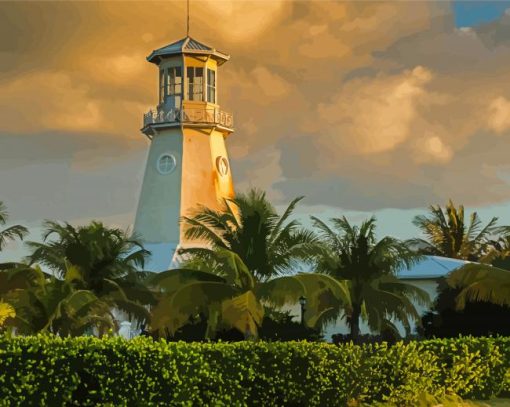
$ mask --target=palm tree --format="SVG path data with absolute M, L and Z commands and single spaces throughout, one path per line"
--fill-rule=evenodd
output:
M 331 276 L 348 287 L 351 307 L 345 310 L 340 303 L 335 303 L 324 317 L 323 323 L 335 320 L 345 311 L 352 340 L 358 342 L 360 331 L 360 318 L 366 319 L 371 330 L 379 332 L 389 329 L 396 333 L 397 329 L 390 319 L 401 321 L 408 333 L 410 329 L 409 317 L 419 323 L 420 317 L 412 301 L 414 300 L 421 304 L 428 304 L 430 300 L 428 294 L 423 290 L 413 285 L 405 283 L 397 278 L 396 273 L 402 267 L 409 267 L 421 258 L 408 248 L 405 243 L 391 237 L 385 237 L 377 242 L 375 236 L 375 218 L 373 217 L 363 222 L 360 227 L 350 225 L 345 217 L 331 219 L 333 229 L 316 217 L 312 217 L 314 225 L 318 230 L 322 244 L 316 248 L 314 254 L 317 272 Z
M 490 302 L 499 305 L 503 305 L 510 306 L 510 271 L 487 265 L 472 263 L 463 266 L 453 271 L 448 275 L 447 280 L 448 284 L 454 288 L 460 288 L 461 290 L 456 299 L 456 309 L 463 310 L 467 302 L 475 301 Z
M 265 193 L 256 189 L 252 189 L 246 194 L 239 194 L 236 198 L 224 200 L 223 207 L 220 211 L 202 207 L 191 217 L 183 217 L 185 236 L 189 239 L 196 239 L 204 241 L 209 245 L 210 249 L 197 248 L 183 249 L 181 253 L 201 257 L 205 259 L 210 258 L 213 254 L 214 249 L 224 249 L 232 251 L 238 255 L 254 276 L 260 280 L 269 279 L 277 275 L 281 275 L 290 270 L 297 264 L 297 259 L 305 257 L 307 246 L 314 243 L 313 234 L 301 228 L 296 220 L 288 221 L 295 207 L 302 197 L 294 199 L 280 217 L 275 209 L 267 199 Z
M 28 234 L 28 230 L 24 226 L 18 225 L 14 225 L 0 231 L 0 252 L 10 240 L 14 240 L 18 238 L 22 240 Z M 6 225 L 8 218 L 8 214 L 5 206 L 1 200 L 0 203 L 0 226 Z
M 222 327 L 238 329 L 247 338 L 256 336 L 264 315 L 264 305 L 280 307 L 286 304 L 295 304 L 300 296 L 307 296 L 309 313 L 313 315 L 326 307 L 325 299 L 333 298 L 339 303 L 344 304 L 348 299 L 348 293 L 345 286 L 326 275 L 316 275 L 309 273 L 304 273 L 267 279 L 263 279 L 253 273 L 237 254 L 224 248 L 209 252 L 210 257 L 206 260 L 196 256 L 182 265 L 187 268 L 171 270 L 155 274 L 150 282 L 159 288 L 160 300 L 152 311 L 151 328 L 172 335 L 192 318 L 201 314 L 206 316 L 208 323 L 206 337 L 212 338 L 217 329 Z
M 499 231 L 496 226 L 497 218 L 493 217 L 485 227 L 482 227 L 482 222 L 475 211 L 470 215 L 469 224 L 465 218 L 464 208 L 461 204 L 457 209 L 450 199 L 444 210 L 438 205 L 429 207 L 430 217 L 419 215 L 414 218 L 413 222 L 425 235 L 427 239 L 413 239 L 408 242 L 420 248 L 420 253 L 430 255 L 435 255 L 472 261 L 486 262 L 491 260 L 492 256 L 485 256 L 491 251 L 490 236 Z
M 100 333 L 117 328 L 109 305 L 98 298 L 95 294 L 88 290 L 78 290 L 73 287 L 71 280 L 61 280 L 43 272 L 38 266 L 32 267 L 18 263 L 14 268 L 0 270 L 0 280 L 3 284 L 0 294 L 0 303 L 5 300 L 13 307 L 14 313 L 6 324 L 17 329 L 19 333 L 30 334 L 44 331 L 62 335 L 80 335 L 92 328 L 96 327 Z M 65 276 L 75 275 L 77 271 L 70 270 Z
M 90 291 L 102 301 L 119 310 L 124 312 L 140 321 L 149 319 L 149 314 L 145 306 L 154 302 L 153 295 L 143 282 L 146 273 L 138 271 L 138 267 L 143 267 L 145 260 L 149 254 L 136 239 L 129 238 L 125 232 L 119 229 L 105 227 L 101 222 L 93 222 L 89 225 L 76 228 L 67 223 L 63 224 L 49 221 L 45 224 L 44 243 L 28 242 L 28 246 L 34 251 L 28 258 L 30 264 L 38 263 L 50 268 L 59 279 L 66 280 L 77 290 L 83 290 Z

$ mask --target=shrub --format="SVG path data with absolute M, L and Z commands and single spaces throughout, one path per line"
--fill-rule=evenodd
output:
M 375 334 L 362 334 L 357 337 L 358 344 L 373 344 L 385 342 L 390 344 L 394 344 L 400 339 L 393 335 L 389 332 L 383 334 L 373 335 Z M 342 344 L 351 342 L 352 338 L 350 334 L 332 334 L 332 342 L 335 344 Z
M 489 398 L 509 388 L 510 338 L 458 338 L 405 343 L 399 342 L 392 346 L 385 343 L 358 346 L 348 342 L 338 346 L 324 343 L 288 342 L 195 343 L 154 341 L 150 338 L 140 337 L 127 341 L 118 337 L 95 338 L 91 337 L 67 338 L 40 335 L 31 337 L 16 337 L 0 336 L 0 405 L 52 405 L 94 405 L 243 406 L 247 405 L 274 406 L 341 406 L 383 402 L 401 406 L 413 406 L 427 398 L 434 399 L 457 394 L 462 397 Z
M 486 399 L 500 393 L 502 389 L 505 372 L 510 365 L 506 364 L 500 348 L 506 346 L 502 340 L 497 338 L 482 338 L 460 337 L 455 339 L 437 339 L 424 342 L 429 350 L 438 357 L 438 361 L 441 367 L 441 374 L 440 381 L 444 386 L 447 392 L 459 395 L 464 398 Z

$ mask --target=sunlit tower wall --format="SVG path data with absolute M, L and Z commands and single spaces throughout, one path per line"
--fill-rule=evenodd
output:
M 134 233 L 141 238 L 146 248 L 152 252 L 151 260 L 145 269 L 155 271 L 162 271 L 169 268 L 178 247 L 187 247 L 202 244 L 185 239 L 180 217 L 189 215 L 201 205 L 218 210 L 224 198 L 231 198 L 235 195 L 225 140 L 233 131 L 233 116 L 221 110 L 218 101 L 218 68 L 229 60 L 229 56 L 191 38 L 187 37 L 181 40 L 154 51 L 146 59 L 158 67 L 159 83 L 159 100 L 157 106 L 144 115 L 142 133 L 151 141 L 135 220 Z

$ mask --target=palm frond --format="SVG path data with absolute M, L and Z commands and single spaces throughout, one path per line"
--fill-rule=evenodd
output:
M 23 226 L 19 225 L 15 225 L 0 231 L 0 250 L 2 250 L 6 243 L 14 240 L 17 238 L 21 240 L 28 234 L 28 229 Z
M 224 301 L 237 295 L 238 291 L 232 287 L 222 282 L 210 281 L 193 281 L 179 286 L 168 295 L 165 295 L 152 310 L 151 327 L 162 332 L 166 327 L 172 335 L 190 319 L 191 317 L 200 313 L 207 315 L 212 304 L 220 304 Z
M 0 225 L 3 225 L 7 223 L 8 217 L 7 209 L 3 201 L 0 201 Z
M 497 217 L 493 217 L 485 227 L 474 237 L 473 241 L 478 242 L 479 242 L 486 238 L 497 231 L 496 222 L 497 224 L 498 219 Z
M 339 237 L 328 225 L 317 217 L 311 216 L 312 222 L 314 226 L 320 231 L 320 236 L 332 245 L 336 247 L 340 246 L 340 242 Z
M 361 234 L 358 230 L 359 230 L 356 226 L 352 226 L 349 222 L 345 216 L 341 218 L 333 218 L 330 220 L 334 225 L 338 231 L 346 237 L 354 238 L 354 236 L 361 235 L 365 236 L 365 234 Z M 363 226 L 366 232 L 367 227 L 371 223 L 371 219 L 363 222 Z
M 194 218 L 186 217 L 182 217 L 182 221 L 184 222 L 185 231 L 185 235 L 187 239 L 194 240 L 204 240 L 213 244 L 219 247 L 228 248 L 227 244 L 219 233 L 207 225 L 201 222 Z
M 284 224 L 292 214 L 295 209 L 295 208 L 300 201 L 305 197 L 302 197 L 304 196 L 298 197 L 291 201 L 291 202 L 286 209 L 283 214 L 279 219 L 276 224 L 273 228 L 271 235 L 269 237 L 269 241 L 272 242 L 277 238 L 281 231 Z M 286 228 L 289 228 L 288 224 Z
M 237 296 L 229 299 L 222 302 L 221 317 L 223 323 L 226 323 L 230 326 L 235 328 L 245 335 L 250 336 L 257 337 L 258 329 L 261 325 L 265 310 L 252 291 L 247 291 Z
M 509 271 L 486 265 L 473 263 L 467 264 L 451 272 L 447 278 L 447 283 L 454 288 L 462 288 L 456 299 L 456 305 L 457 309 L 463 309 L 467 302 L 478 301 L 490 302 L 495 304 L 510 306 L 510 273 Z
M 413 238 L 405 241 L 408 247 L 415 251 L 415 252 L 427 255 L 435 255 L 439 256 L 443 254 L 441 250 L 439 249 L 432 243 L 420 238 Z

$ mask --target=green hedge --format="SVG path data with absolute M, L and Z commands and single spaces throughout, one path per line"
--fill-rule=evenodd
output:
M 125 405 L 134 406 L 157 405 L 222 406 L 290 405 L 345 406 L 359 401 L 368 403 L 382 401 L 401 406 L 416 405 L 427 397 L 440 398 L 454 393 L 464 398 L 488 398 L 510 389 L 510 338 L 465 338 L 402 343 L 389 347 L 385 344 L 358 346 L 347 344 L 339 346 L 321 343 L 293 342 L 183 343 L 154 342 L 151 338 L 138 338 L 128 341 L 116 337 L 100 339 L 91 337 L 65 338 L 46 336 L 8 338 L 0 335 L 0 405 L 49 405 Z

